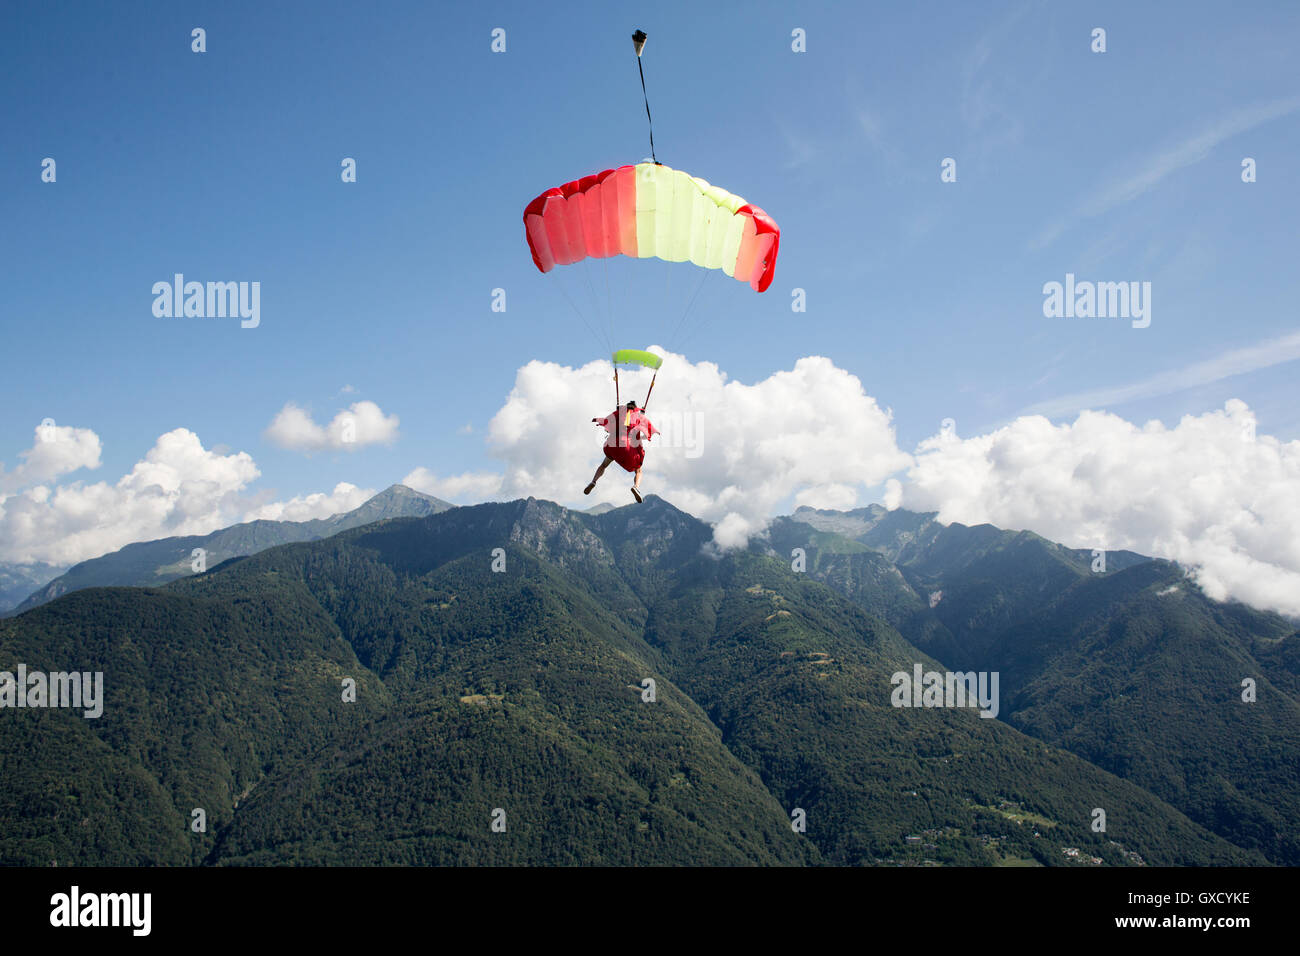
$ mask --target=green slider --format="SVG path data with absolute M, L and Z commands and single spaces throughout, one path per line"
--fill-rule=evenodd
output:
M 662 363 L 662 357 L 646 351 L 633 349 L 622 349 L 614 352 L 612 358 L 616 367 L 626 368 L 643 367 L 658 370 Z

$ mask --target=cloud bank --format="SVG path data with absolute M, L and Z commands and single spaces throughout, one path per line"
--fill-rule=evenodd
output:
M 90 428 L 38 428 L 34 446 L 19 455 L 25 462 L 9 473 L 0 473 L 0 562 L 22 564 L 40 561 L 63 566 L 109 553 L 131 543 L 178 535 L 205 534 L 234 524 L 257 519 L 303 521 L 353 510 L 376 493 L 343 481 L 330 494 L 319 493 L 253 506 L 246 490 L 261 475 L 251 456 L 243 452 L 225 455 L 204 447 L 196 434 L 181 427 L 160 436 L 144 458 L 115 483 L 75 481 L 55 486 L 49 480 L 82 468 L 99 468 L 100 441 Z
M 858 504 L 860 495 L 912 461 L 897 446 L 889 412 L 881 409 L 856 377 L 822 357 L 809 357 L 752 385 L 731 380 L 713 363 L 690 364 L 683 356 L 665 353 L 667 373 L 657 381 L 648 417 L 663 434 L 649 442 L 642 488 L 715 525 L 715 538 L 720 547 L 737 547 L 765 527 L 781 502 L 793 495 L 797 504 L 843 508 Z M 501 474 L 477 472 L 442 477 L 423 468 L 407 474 L 402 483 L 440 497 L 548 498 L 583 508 L 601 502 L 631 504 L 631 475 L 612 464 L 589 499 L 580 493 L 603 458 L 604 431 L 588 421 L 609 414 L 614 404 L 611 365 L 603 360 L 576 369 L 535 360 L 519 370 L 511 393 L 489 425 L 487 440 L 491 453 L 505 464 Z M 622 376 L 622 399 L 644 399 L 650 377 Z
M 40 439 L 22 456 L 27 462 L 12 474 L 23 472 L 23 490 L 0 493 L 0 561 L 11 563 L 42 561 L 54 564 L 70 564 L 119 549 L 129 543 L 174 535 L 202 534 L 242 520 L 244 504 L 238 494 L 261 474 L 247 452 L 223 455 L 204 448 L 195 433 L 181 427 L 160 436 L 144 458 L 115 483 L 75 481 L 55 487 L 46 482 L 77 467 L 99 467 L 99 439 L 88 429 L 59 428 L 53 438 Z
M 923 442 L 905 478 L 887 483 L 886 506 L 938 512 L 940 521 L 1029 530 L 1072 547 L 1134 550 L 1187 565 L 1206 594 L 1217 600 L 1234 599 L 1291 615 L 1300 615 L 1300 441 L 1285 443 L 1256 432 L 1254 416 L 1244 402 L 1231 399 L 1222 410 L 1183 418 L 1172 429 L 1154 420 L 1140 427 L 1108 412 L 1085 411 L 1071 424 L 1054 425 L 1040 416 L 1023 417 L 991 433 L 966 439 L 940 435 Z
M 1241 400 L 1168 426 L 1154 420 L 1139 426 L 1109 412 L 1085 411 L 1068 424 L 1029 414 L 987 434 L 964 438 L 948 433 L 924 440 L 912 455 L 898 448 L 890 413 L 865 392 L 860 381 L 825 358 L 808 357 L 751 385 L 731 380 L 717 366 L 670 355 L 651 402 L 650 417 L 662 433 L 650 442 L 642 488 L 711 523 L 719 548 L 741 547 L 788 503 L 844 510 L 864 504 L 882 483 L 887 507 L 938 512 L 940 521 L 1026 529 L 1076 548 L 1131 549 L 1188 566 L 1207 595 L 1300 616 L 1300 443 L 1257 434 L 1255 416 Z M 303 521 L 352 510 L 375 493 L 343 481 L 332 490 L 269 503 L 248 491 L 261 474 L 250 455 L 205 449 L 196 434 L 182 427 L 160 436 L 147 454 L 116 482 L 67 480 L 76 470 L 100 468 L 100 440 L 91 429 L 46 424 L 12 470 L 0 469 L 0 562 L 69 564 L 115 550 L 129 543 L 174 535 L 201 534 L 254 518 Z M 585 508 L 598 502 L 629 504 L 631 476 L 613 464 L 589 498 L 580 493 L 602 458 L 603 431 L 589 421 L 612 411 L 611 367 L 601 360 L 576 369 L 535 361 L 518 370 L 514 387 L 486 430 L 487 446 L 502 468 L 450 474 L 415 468 L 403 483 L 452 501 L 506 500 L 531 495 Z M 624 376 L 622 397 L 644 398 L 648 379 Z
M 1155 421 L 1139 426 L 1108 412 L 1084 411 L 1071 423 L 1055 425 L 1042 416 L 1026 415 L 988 434 L 963 439 L 951 434 L 929 438 L 910 456 L 897 447 L 890 417 L 853 376 L 824 358 L 810 357 L 753 385 L 732 381 L 714 365 L 668 354 L 665 366 L 672 371 L 657 384 L 649 417 L 668 433 L 650 443 L 642 488 L 713 524 L 719 547 L 738 547 L 764 528 L 782 501 L 837 510 L 861 506 L 872 488 L 884 482 L 886 507 L 938 512 L 940 521 L 1026 529 L 1076 548 L 1128 549 L 1182 563 L 1209 596 L 1300 616 L 1300 444 L 1256 434 L 1255 417 L 1241 400 L 1168 427 Z M 520 369 L 510 396 L 490 424 L 487 442 L 504 469 L 442 476 L 422 467 L 405 476 L 404 484 L 452 500 L 508 499 L 531 495 L 583 507 L 599 502 L 630 504 L 630 477 L 613 464 L 589 499 L 579 493 L 600 460 L 602 433 L 573 427 L 612 407 L 609 363 L 597 361 L 576 369 L 536 361 Z M 623 397 L 644 397 L 645 381 L 630 389 L 625 378 Z

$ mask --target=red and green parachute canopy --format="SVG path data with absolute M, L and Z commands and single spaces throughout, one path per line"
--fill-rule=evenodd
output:
M 772 281 L 779 245 L 779 226 L 760 208 L 701 179 L 650 161 L 605 171 L 547 190 L 527 205 L 523 218 L 533 261 L 542 273 L 588 258 L 622 255 L 638 258 L 654 257 L 673 262 L 689 261 L 706 269 L 718 269 L 763 293 Z

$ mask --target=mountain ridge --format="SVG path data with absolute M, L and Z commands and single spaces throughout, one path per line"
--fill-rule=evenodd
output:
M 66 593 L 92 586 L 157 586 L 192 573 L 192 551 L 201 548 L 207 552 L 205 563 L 209 567 L 283 543 L 313 540 L 386 518 L 434 513 L 456 506 L 396 483 L 354 509 L 326 518 L 298 522 L 259 519 L 230 526 L 202 535 L 175 536 L 128 544 L 113 552 L 74 565 L 33 592 L 0 617 L 16 615 Z
M 0 659 L 103 669 L 110 676 L 104 720 L 91 722 L 62 711 L 19 711 L 0 722 L 0 763 L 28 768 L 0 798 L 3 862 L 329 863 L 1000 864 L 1075 865 L 1066 847 L 1110 865 L 1264 863 L 1260 850 L 1236 846 L 1132 782 L 971 709 L 899 709 L 892 703 L 891 674 L 944 666 L 889 623 L 814 576 L 862 554 L 919 602 L 897 568 L 842 536 L 821 532 L 804 574 L 763 545 L 724 555 L 712 548 L 710 527 L 653 495 L 645 503 L 591 516 L 534 498 L 382 520 L 312 541 L 282 544 L 156 588 L 87 588 L 0 623 Z M 36 734 L 70 742 L 71 774 L 25 764 Z M 78 799 L 94 842 L 60 824 L 58 807 Z M 193 806 L 208 809 L 209 832 L 187 835 L 186 820 Z M 1090 813 L 1098 805 L 1108 810 L 1110 830 L 1093 832 Z M 339 698 L 344 677 L 357 679 L 357 704 Z M 768 541 L 800 531 L 790 522 Z M 499 809 L 506 829 L 490 829 Z M 803 812 L 806 833 L 790 824 Z

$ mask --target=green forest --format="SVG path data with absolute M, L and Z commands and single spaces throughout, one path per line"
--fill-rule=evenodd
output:
M 274 546 L 156 588 L 85 587 L 0 622 L 0 669 L 103 672 L 106 703 L 98 720 L 69 709 L 0 710 L 0 863 L 11 865 L 1259 865 L 1300 863 L 1300 754 L 1296 636 L 1282 619 L 1208 601 L 1171 565 L 1131 556 L 1097 576 L 1084 555 L 1019 532 L 935 526 L 931 516 L 862 514 L 849 523 L 826 512 L 781 519 L 746 551 L 714 554 L 708 526 L 652 496 L 642 505 L 590 516 L 532 499 L 384 520 L 313 541 Z M 926 670 L 1000 671 L 1002 704 L 997 720 L 968 709 L 892 707 L 891 675 L 921 662 Z M 1241 678 L 1257 680 L 1258 701 L 1241 702 Z

